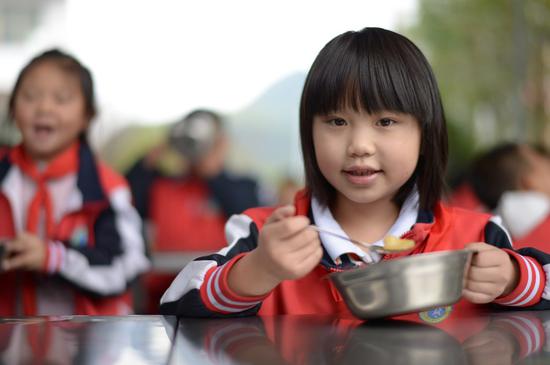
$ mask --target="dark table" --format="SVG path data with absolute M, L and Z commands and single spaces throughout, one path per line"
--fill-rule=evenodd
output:
M 252 317 L 236 319 L 199 319 L 152 316 L 98 317 L 81 316 L 0 318 L 0 364 L 282 364 L 483 364 L 550 364 L 550 317 L 550 312 L 508 312 L 461 319 L 449 325 L 443 322 L 435 324 L 392 320 L 361 322 L 318 316 L 296 316 Z

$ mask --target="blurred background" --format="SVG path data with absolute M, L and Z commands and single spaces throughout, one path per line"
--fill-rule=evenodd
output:
M 104 159 L 121 172 L 165 136 L 168 125 L 195 108 L 215 109 L 227 118 L 232 141 L 229 162 L 232 168 L 254 174 L 267 186 L 274 189 L 285 177 L 302 180 L 298 130 L 298 104 L 306 72 L 317 53 L 328 40 L 347 30 L 358 30 L 366 26 L 379 26 L 403 33 L 417 43 L 429 58 L 440 84 L 449 124 L 451 144 L 450 180 L 454 179 L 477 151 L 502 140 L 512 140 L 550 146 L 550 0 L 474 0 L 296 1 L 284 0 L 268 3 L 239 0 L 190 2 L 161 0 L 0 0 L 0 143 L 15 143 L 18 137 L 9 124 L 6 112 L 7 99 L 19 71 L 35 54 L 52 47 L 59 47 L 73 54 L 92 70 L 100 112 L 91 131 L 91 143 Z

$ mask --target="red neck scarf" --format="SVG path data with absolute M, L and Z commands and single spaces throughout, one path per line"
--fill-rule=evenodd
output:
M 28 154 L 22 145 L 20 145 L 12 149 L 10 155 L 11 161 L 20 168 L 22 172 L 36 183 L 36 192 L 30 203 L 27 212 L 27 219 L 25 229 L 32 233 L 37 234 L 40 215 L 40 210 L 44 207 L 46 223 L 46 237 L 51 239 L 54 235 L 54 225 L 52 203 L 47 188 L 47 182 L 64 176 L 77 170 L 78 166 L 78 155 L 79 143 L 75 142 L 52 160 L 48 164 L 45 170 L 39 171 L 36 163 Z
M 52 160 L 43 171 L 40 171 L 37 165 L 24 149 L 22 145 L 13 148 L 10 153 L 10 158 L 14 165 L 18 166 L 23 173 L 34 181 L 36 185 L 36 192 L 29 205 L 27 211 L 27 220 L 25 226 L 25 230 L 38 235 L 38 228 L 40 217 L 40 212 L 43 207 L 45 214 L 45 242 L 55 238 L 55 224 L 53 214 L 52 202 L 47 187 L 47 182 L 64 176 L 78 170 L 78 157 L 79 143 L 75 142 Z M 36 315 L 37 311 L 37 301 L 35 287 L 36 283 L 34 277 L 31 273 L 23 273 L 23 284 L 22 297 L 23 311 L 25 315 Z

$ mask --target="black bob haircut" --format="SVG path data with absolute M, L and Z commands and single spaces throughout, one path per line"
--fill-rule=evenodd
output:
M 500 199 L 506 191 L 511 191 L 518 190 L 520 186 L 520 178 L 531 169 L 521 150 L 522 146 L 519 144 L 511 142 L 505 142 L 490 149 L 475 158 L 472 164 L 469 179 L 472 187 L 476 195 L 483 204 L 491 210 L 496 209 Z
M 50 49 L 34 57 L 20 72 L 18 76 L 9 100 L 8 107 L 9 116 L 13 121 L 15 109 L 15 101 L 23 80 L 30 70 L 37 65 L 46 62 L 52 62 L 56 64 L 65 71 L 74 75 L 78 78 L 85 104 L 85 109 L 86 117 L 90 120 L 96 116 L 97 112 L 92 75 L 88 68 L 83 65 L 74 57 L 58 49 Z
M 323 115 L 350 107 L 356 111 L 363 110 L 370 114 L 385 110 L 409 114 L 415 117 L 420 124 L 421 130 L 421 144 L 419 160 L 413 175 L 399 190 L 394 198 L 394 202 L 400 206 L 416 185 L 419 193 L 420 209 L 432 209 L 441 196 L 444 185 L 445 172 L 448 156 L 448 139 L 443 107 L 436 80 L 430 65 L 420 50 L 407 38 L 394 32 L 379 28 L 365 28 L 359 32 L 349 31 L 338 36 L 325 45 L 314 61 L 307 76 L 301 98 L 300 113 L 300 133 L 307 192 L 317 198 L 324 207 L 333 204 L 337 192 L 321 173 L 316 160 L 312 133 L 314 116 Z

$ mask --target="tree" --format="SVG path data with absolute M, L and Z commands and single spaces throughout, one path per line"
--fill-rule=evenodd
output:
M 516 140 L 550 146 L 550 25 L 550 0 L 419 0 L 417 22 L 405 31 L 422 49 L 430 60 L 439 82 L 450 126 L 451 160 L 457 166 L 463 165 L 476 150 L 503 140 Z

